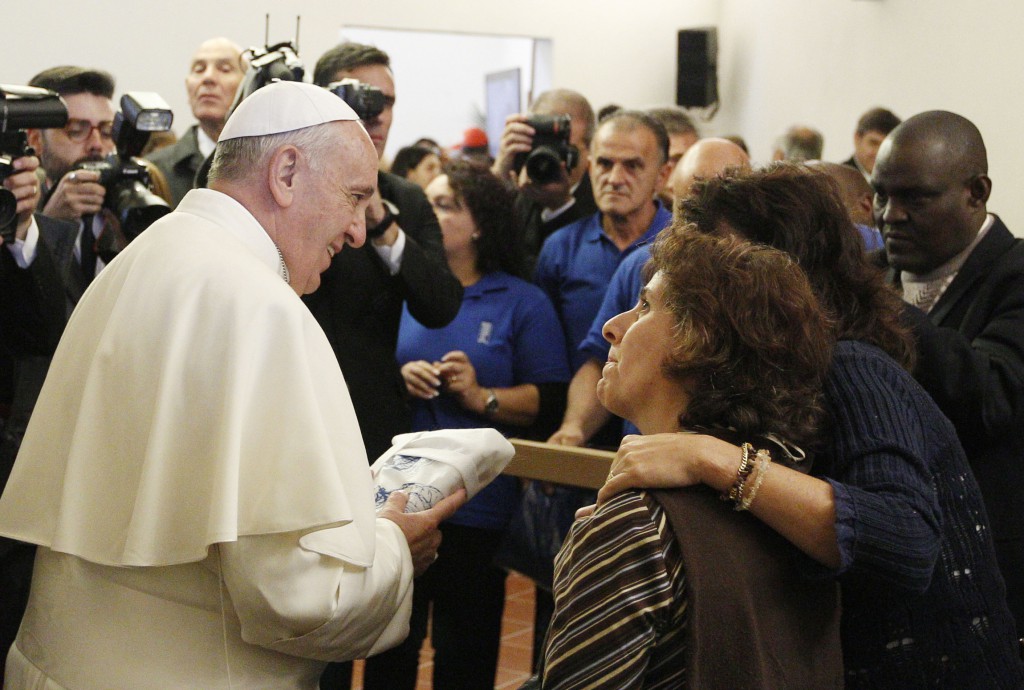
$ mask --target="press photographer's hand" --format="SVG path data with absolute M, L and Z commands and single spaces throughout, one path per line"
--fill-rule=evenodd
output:
M 82 216 L 99 213 L 107 190 L 99 182 L 100 174 L 92 170 L 75 170 L 66 174 L 58 183 L 56 188 L 43 209 L 43 214 L 55 218 L 77 222 Z
M 3 187 L 11 192 L 17 202 L 16 210 L 17 218 L 15 232 L 16 239 L 24 240 L 40 198 L 41 192 L 38 179 L 35 172 L 39 166 L 39 159 L 34 156 L 24 156 L 14 160 L 11 165 L 16 172 L 3 179 Z

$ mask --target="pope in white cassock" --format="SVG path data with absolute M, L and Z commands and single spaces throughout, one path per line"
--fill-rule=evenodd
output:
M 323 333 L 297 295 L 315 290 L 334 253 L 364 242 L 364 210 L 376 184 L 376 151 L 352 110 L 333 94 L 313 85 L 280 82 L 259 90 L 241 104 L 223 129 L 210 175 L 210 188 L 190 191 L 175 211 L 149 228 L 100 274 L 76 308 L 60 344 L 0 506 L 0 534 L 39 545 L 28 608 L 6 666 L 7 688 L 314 688 L 325 661 L 364 657 L 396 645 L 407 632 L 413 577 L 430 565 L 441 539 L 436 526 L 465 500 L 461 491 L 427 512 L 404 515 L 404 496 L 393 497 L 379 517 L 374 514 L 372 484 L 357 424 L 338 363 Z

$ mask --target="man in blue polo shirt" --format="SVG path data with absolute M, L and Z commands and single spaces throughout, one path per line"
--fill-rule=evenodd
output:
M 601 121 L 592 143 L 590 175 L 598 213 L 561 228 L 546 240 L 537 261 L 535 281 L 549 295 L 559 315 L 566 338 L 572 370 L 576 371 L 587 359 L 577 348 L 586 335 L 600 306 L 610 279 L 621 262 L 640 246 L 654 238 L 671 220 L 671 214 L 654 197 L 664 185 L 672 169 L 668 161 L 668 134 L 660 123 L 645 113 L 637 111 L 619 111 Z
M 586 335 L 579 345 L 577 355 L 584 361 L 578 368 L 569 386 L 567 407 L 561 426 L 548 441 L 577 447 L 586 443 L 613 417 L 597 399 L 596 390 L 609 350 L 609 344 L 602 335 L 605 322 L 616 315 L 633 307 L 644 283 L 643 268 L 650 256 L 649 243 L 644 243 L 623 260 L 610 279 L 603 301 Z M 730 169 L 748 169 L 749 157 L 740 147 L 725 139 L 707 138 L 699 141 L 686 151 L 673 172 L 670 181 L 676 201 L 686 197 L 695 180 L 709 178 Z M 630 422 L 623 421 L 622 434 L 640 433 Z

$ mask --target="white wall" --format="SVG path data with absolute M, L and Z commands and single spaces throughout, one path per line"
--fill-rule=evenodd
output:
M 628 106 L 646 106 L 674 100 L 676 30 L 709 24 L 719 26 L 719 73 L 722 107 L 715 119 L 704 128 L 707 133 L 742 133 L 750 143 L 755 160 L 766 160 L 774 137 L 797 120 L 820 128 L 826 136 L 826 157 L 837 161 L 849 156 L 854 120 L 868 107 L 885 104 L 903 117 L 933 107 L 961 112 L 978 124 L 988 144 L 994 188 L 991 206 L 1019 234 L 1024 234 L 1024 194 L 1017 194 L 1016 162 L 1024 160 L 1024 145 L 1015 116 L 1024 106 L 1017 66 L 1024 64 L 1024 15 L 1016 2 L 997 0 L 743 0 L 515 0 L 439 0 L 421 4 L 406 0 L 296 0 L 262 4 L 239 0 L 180 0 L 173 4 L 144 0 L 131 3 L 61 1 L 28 3 L 1 0 L 0 16 L 5 32 L 0 82 L 23 83 L 41 68 L 63 63 L 95 65 L 116 72 L 121 90 L 157 90 L 171 103 L 179 118 L 178 129 L 189 123 L 182 78 L 194 47 L 208 37 L 224 34 L 245 45 L 262 44 L 264 13 L 272 9 L 271 41 L 291 38 L 295 13 L 303 15 L 300 53 L 310 67 L 346 25 L 545 37 L 553 40 L 553 84 L 579 89 L 598 107 L 612 101 Z M 414 105 L 404 103 L 398 117 L 415 118 Z

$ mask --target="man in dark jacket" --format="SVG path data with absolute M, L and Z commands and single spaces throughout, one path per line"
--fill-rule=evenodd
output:
M 876 222 L 883 235 L 890 280 L 901 288 L 918 343 L 919 358 L 915 376 L 955 426 L 983 493 L 1011 609 L 1019 631 L 1024 631 L 1024 360 L 1024 241 L 1013 237 L 1001 220 L 985 210 L 992 186 L 987 173 L 987 154 L 980 132 L 969 120 L 950 112 L 932 111 L 913 116 L 894 129 L 881 145 L 871 178 Z

